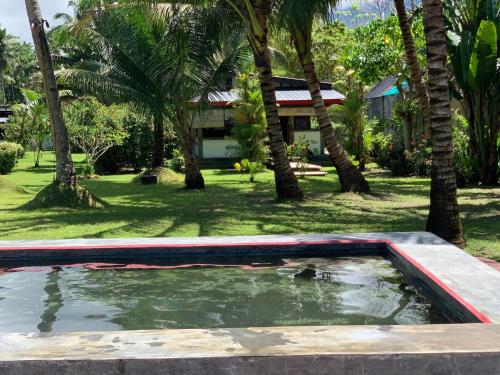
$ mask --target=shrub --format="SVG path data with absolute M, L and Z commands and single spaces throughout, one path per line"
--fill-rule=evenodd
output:
M 432 169 L 432 146 L 430 140 L 423 140 L 417 144 L 412 152 L 408 154 L 408 162 L 411 173 L 418 176 L 430 176 Z
M 123 120 L 123 127 L 127 135 L 122 144 L 115 146 L 110 149 L 100 158 L 96 164 L 96 170 L 100 173 L 116 173 L 122 167 L 129 167 L 138 173 L 141 169 L 150 167 L 152 159 L 153 132 L 150 123 L 146 117 L 136 113 L 129 109 Z
M 263 162 L 268 158 L 269 150 L 264 141 L 267 136 L 266 123 L 266 115 L 260 88 L 259 80 L 248 72 L 243 72 L 237 78 L 237 89 L 240 99 L 234 102 L 233 115 L 234 123 L 231 132 L 231 136 L 237 141 L 238 145 L 229 149 L 230 156 L 239 157 L 253 161 Z
M 235 163 L 234 166 L 237 171 L 244 173 L 248 173 L 250 176 L 250 182 L 254 182 L 255 180 L 255 175 L 260 172 L 265 168 L 263 164 L 261 162 L 255 161 L 251 161 L 247 159 L 243 159 L 240 163 Z
M 0 142 L 0 174 L 6 174 L 11 172 L 16 164 L 18 159 L 22 158 L 24 155 L 24 148 L 20 145 L 16 143 L 8 142 Z
M 467 184 L 479 181 L 479 173 L 477 160 L 471 157 L 469 151 L 469 137 L 467 133 L 468 124 L 466 118 L 456 112 L 452 114 L 452 129 L 454 152 L 454 165 L 456 174 L 457 184 L 458 187 L 463 187 Z
M 381 132 L 372 136 L 371 143 L 370 155 L 373 160 L 382 168 L 389 168 L 391 160 L 391 153 L 390 148 L 392 141 L 392 137 Z
M 290 161 L 297 163 L 297 167 L 300 172 L 301 177 L 304 177 L 307 170 L 308 164 L 308 156 L 310 152 L 309 148 L 313 142 L 306 140 L 304 136 L 301 136 L 292 144 L 287 148 L 288 156 Z
M 175 148 L 172 152 L 172 157 L 166 161 L 166 166 L 174 171 L 179 173 L 184 171 L 185 163 L 184 157 L 183 156 L 180 150 L 176 149 Z

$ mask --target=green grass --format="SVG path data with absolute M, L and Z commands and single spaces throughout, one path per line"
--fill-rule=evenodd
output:
M 82 185 L 110 205 L 95 209 L 45 209 L 25 211 L 18 209 L 35 196 L 37 192 L 53 180 L 53 155 L 46 153 L 40 168 L 32 168 L 31 154 L 22 160 L 11 175 L 0 176 L 0 239 L 42 239 L 75 238 L 189 236 L 249 235 L 254 234 L 371 232 L 388 231 L 416 231 L 424 229 L 428 205 L 429 180 L 420 178 L 393 178 L 384 173 L 367 173 L 374 194 L 339 193 L 338 179 L 333 172 L 326 177 L 309 178 L 301 181 L 306 195 L 306 201 L 277 203 L 274 199 L 273 174 L 268 172 L 257 175 L 255 184 L 248 183 L 248 176 L 222 170 L 208 169 L 203 171 L 207 187 L 204 191 L 184 191 L 181 182 L 174 182 L 170 185 L 144 186 L 133 181 L 135 176 L 131 174 L 104 176 L 95 180 L 81 180 Z M 459 190 L 459 200 L 467 242 L 467 249 L 470 253 L 500 260 L 500 188 L 468 188 Z M 75 160 L 80 164 L 83 156 L 75 155 Z

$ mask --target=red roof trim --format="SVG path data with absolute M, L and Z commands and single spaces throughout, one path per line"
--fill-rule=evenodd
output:
M 313 106 L 313 100 L 278 100 L 277 103 L 280 106 L 286 107 L 289 106 Z M 232 108 L 231 102 L 227 101 L 214 101 L 210 102 L 210 107 L 228 107 Z M 339 104 L 339 105 L 343 104 L 343 99 L 324 99 L 325 106 L 329 106 L 335 104 Z

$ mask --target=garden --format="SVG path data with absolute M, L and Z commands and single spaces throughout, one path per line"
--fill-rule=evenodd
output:
M 498 374 L 500 360 L 500 0 L 365 0 L 360 3 L 320 0 L 188 0 L 167 2 L 150 0 L 84 0 L 61 2 L 27 0 L 10 4 L 17 24 L 0 12 L 0 76 L 0 346 L 0 373 L 5 374 L 267 374 Z

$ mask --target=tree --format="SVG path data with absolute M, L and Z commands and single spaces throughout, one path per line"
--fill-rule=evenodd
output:
M 454 76 L 461 91 L 464 111 L 469 123 L 470 152 L 472 157 L 477 161 L 481 183 L 495 185 L 499 183 L 498 166 L 499 159 L 498 150 L 498 143 L 500 128 L 500 63 L 500 4 L 500 0 L 447 0 L 446 5 L 447 24 L 449 41 L 448 46 Z
M 41 155 L 43 150 L 43 143 L 50 135 L 50 122 L 45 98 L 43 94 L 27 89 L 22 89 L 23 99 L 23 103 L 20 103 L 12 105 L 13 115 L 9 118 L 8 125 L 6 129 L 6 137 L 22 145 L 25 149 L 29 147 L 33 150 L 34 162 L 34 167 L 39 167 Z
M 431 125 L 429 106 L 429 100 L 423 80 L 422 73 L 415 49 L 415 45 L 412 34 L 410 21 L 409 22 L 405 7 L 404 0 L 394 0 L 404 45 L 406 61 L 410 69 L 410 74 L 412 83 L 415 89 L 420 106 L 423 121 L 423 125 L 426 133 L 430 133 Z
M 281 199 L 303 199 L 303 192 L 291 167 L 281 129 L 276 101 L 276 96 L 273 77 L 268 36 L 269 21 L 273 8 L 274 2 L 270 0 L 247 0 L 243 1 L 225 0 L 240 18 L 244 25 L 247 38 L 253 53 L 255 65 L 258 72 L 263 99 L 266 111 L 267 130 L 270 143 L 270 148 L 273 159 L 273 166 L 277 196 Z
M 6 105 L 6 99 L 5 84 L 4 75 L 7 68 L 7 45 L 6 41 L 7 37 L 7 33 L 5 29 L 0 29 L 0 92 L 2 104 Z
M 25 42 L 19 42 L 17 38 L 7 33 L 4 29 L 0 29 L 0 103 L 5 104 L 15 102 L 22 102 L 24 99 L 22 89 L 29 81 L 33 73 L 37 70 L 36 59 L 32 46 Z
M 441 0 L 423 0 L 423 10 L 424 30 L 427 48 L 428 74 L 428 92 L 430 101 L 432 152 L 432 161 L 430 206 L 426 229 L 427 230 L 458 246 L 463 247 L 465 243 L 462 228 L 457 200 L 456 178 L 453 163 L 453 149 L 449 92 L 445 31 L 443 21 L 443 9 Z
M 354 38 L 350 45 L 345 46 L 343 56 L 341 60 L 346 68 L 355 70 L 365 85 L 369 85 L 377 83 L 388 75 L 397 73 L 406 74 L 405 53 L 405 49 L 398 19 L 396 16 L 390 16 L 385 19 L 376 19 L 365 25 L 357 27 L 354 31 Z M 423 33 L 423 25 L 419 16 L 414 16 L 410 25 L 417 58 L 421 64 L 425 63 L 425 41 Z
M 238 146 L 236 151 L 237 155 L 243 159 L 247 159 L 251 162 L 257 162 L 264 163 L 268 157 L 268 148 L 263 144 L 266 137 L 266 116 L 258 79 L 248 72 L 241 72 L 237 79 L 237 88 L 239 99 L 233 103 L 233 114 L 234 124 L 232 128 L 232 136 L 238 141 Z
M 56 158 L 56 181 L 68 185 L 76 184 L 74 167 L 71 155 L 68 132 L 62 114 L 61 105 L 58 88 L 55 77 L 49 48 L 44 28 L 45 21 L 43 20 L 38 0 L 25 0 L 26 7 L 38 61 L 42 74 L 46 99 L 54 137 L 54 142 Z
M 123 122 L 126 115 L 126 109 L 122 106 L 116 105 L 106 106 L 93 97 L 86 97 L 72 101 L 68 104 L 64 110 L 72 143 L 84 152 L 86 159 L 85 175 L 92 176 L 94 173 L 94 168 L 95 164 L 98 160 L 107 150 L 116 145 L 120 145 L 127 135 L 123 127 Z
M 314 17 L 318 15 L 328 18 L 337 1 L 312 0 L 306 2 L 298 0 L 286 0 L 281 10 L 286 20 L 288 30 L 290 34 L 304 73 L 319 124 L 319 128 L 332 162 L 336 169 L 343 191 L 369 192 L 369 185 L 361 173 L 352 163 L 345 152 L 336 135 L 327 112 L 321 93 L 319 80 L 316 73 L 312 49 L 312 30 Z
M 210 91 L 220 90 L 225 86 L 227 78 L 235 69 L 243 51 L 228 40 L 222 41 L 222 35 L 218 35 L 218 39 L 206 32 L 207 21 L 204 16 L 189 9 L 177 6 L 149 6 L 143 7 L 128 5 L 122 6 L 114 5 L 97 11 L 91 8 L 84 22 L 91 16 L 92 21 L 76 28 L 81 37 L 88 36 L 87 41 L 92 44 L 101 61 L 97 62 L 85 60 L 69 69 L 58 71 L 62 83 L 82 92 L 96 95 L 107 101 L 132 103 L 139 109 L 153 117 L 154 127 L 154 168 L 163 165 L 164 124 L 168 119 L 174 126 L 185 161 L 185 182 L 188 189 L 199 189 L 204 187 L 204 182 L 194 150 L 195 140 L 191 125 L 195 116 L 208 109 L 208 96 Z M 195 106 L 193 100 L 199 97 L 199 105 Z

